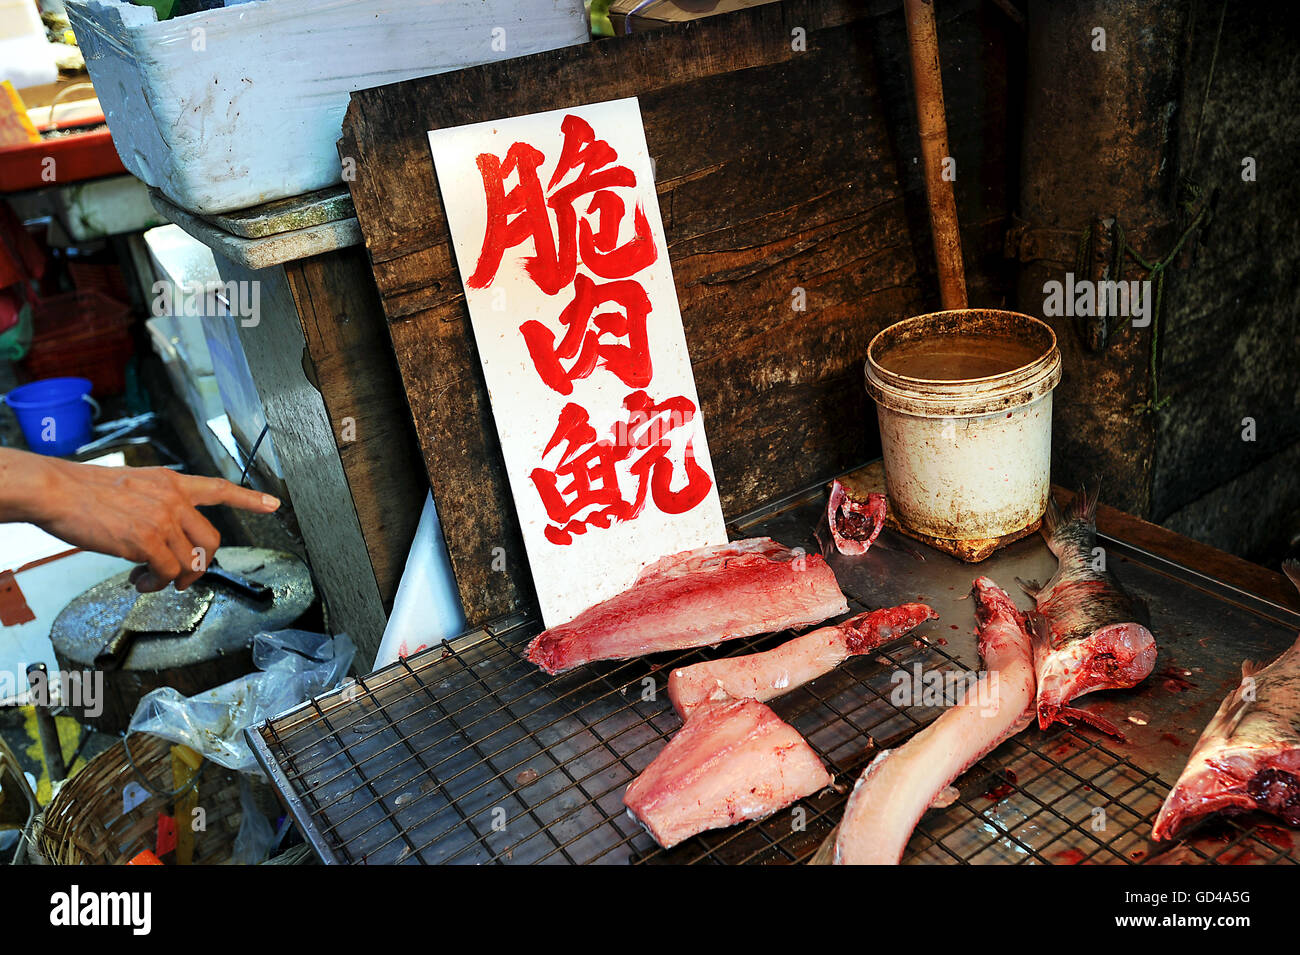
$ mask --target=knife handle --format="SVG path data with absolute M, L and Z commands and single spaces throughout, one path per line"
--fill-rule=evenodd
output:
M 217 566 L 214 560 L 208 567 L 201 579 L 213 578 L 224 583 L 250 597 L 255 600 L 264 601 L 273 598 L 273 589 L 265 585 L 248 579 Z

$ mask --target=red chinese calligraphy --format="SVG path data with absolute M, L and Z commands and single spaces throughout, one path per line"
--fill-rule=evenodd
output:
M 619 155 L 606 141 L 597 139 L 589 123 L 570 114 L 560 122 L 564 138 L 559 159 L 544 191 L 539 171 L 545 157 L 536 147 L 518 141 L 509 147 L 504 160 L 487 152 L 476 157 L 487 200 L 487 223 L 483 243 L 468 287 L 486 289 L 495 279 L 506 251 L 532 240 L 534 254 L 524 259 L 524 268 L 537 287 L 550 296 L 573 284 L 579 259 L 595 276 L 609 279 L 626 278 L 646 268 L 659 256 L 644 209 L 638 203 L 633 214 L 634 235 L 624 245 L 617 244 L 627 205 L 614 188 L 636 188 L 635 174 L 625 165 L 615 165 Z M 581 218 L 576 207 L 584 197 L 590 197 Z M 517 183 L 507 191 L 506 182 L 515 175 Z M 565 180 L 576 171 L 573 181 Z
M 486 228 L 472 275 L 465 280 L 468 289 L 486 289 L 497 279 L 507 255 L 516 248 L 529 282 L 548 297 L 568 291 L 568 303 L 554 320 L 554 311 L 517 325 L 530 361 L 540 380 L 555 394 L 572 396 L 576 383 L 602 368 L 632 389 L 610 434 L 599 436 L 587 408 L 571 400 L 560 409 L 553 432 L 530 476 L 548 517 L 543 534 L 553 545 L 569 545 L 578 534 L 638 518 L 650 502 L 666 515 L 685 514 L 709 496 L 714 479 L 695 457 L 691 423 L 699 415 L 693 399 L 680 395 L 655 403 L 646 392 L 655 374 L 648 326 L 654 303 L 638 275 L 658 260 L 659 253 L 644 205 L 636 201 L 637 176 L 607 140 L 598 138 L 588 121 L 570 113 L 560 123 L 561 145 L 552 170 L 544 153 L 528 142 L 513 142 L 502 156 L 482 152 L 476 159 L 486 202 Z M 518 265 L 506 265 L 508 277 Z
M 647 331 L 647 321 L 651 308 L 649 297 L 639 283 L 628 279 L 598 284 L 580 273 L 575 278 L 575 297 L 558 318 L 567 331 L 557 345 L 554 332 L 540 321 L 530 320 L 519 327 L 539 377 L 553 390 L 566 396 L 573 392 L 573 381 L 589 376 L 600 364 L 630 387 L 643 388 L 650 384 L 653 369 Z M 621 307 L 622 311 L 597 309 L 608 303 Z M 613 336 L 627 342 L 602 341 L 602 336 Z M 561 360 L 571 362 L 566 368 Z
M 571 544 L 573 535 L 585 533 L 588 527 L 608 528 L 615 522 L 636 519 L 649 499 L 665 514 L 683 514 L 701 502 L 713 487 L 712 479 L 694 458 L 693 439 L 688 438 L 684 447 L 685 481 L 674 488 L 675 466 L 670 454 L 673 433 L 683 430 L 696 416 L 695 404 L 682 395 L 655 404 L 645 392 L 637 390 L 624 399 L 625 418 L 615 424 L 612 435 L 599 441 L 586 409 L 572 402 L 565 405 L 542 457 L 562 448 L 555 468 L 536 467 L 530 474 L 550 521 L 543 534 L 555 545 Z M 624 495 L 621 478 L 624 472 L 635 485 L 630 499 Z

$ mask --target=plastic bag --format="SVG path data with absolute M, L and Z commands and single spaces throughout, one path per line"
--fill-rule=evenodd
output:
M 247 776 L 240 775 L 240 789 L 241 824 L 232 848 L 230 863 L 237 865 L 261 864 L 280 840 L 271 823 L 257 806 Z
M 310 698 L 335 687 L 346 674 L 355 655 L 355 646 L 345 633 L 334 637 L 294 630 L 257 634 L 253 639 L 252 660 L 260 671 L 187 698 L 171 687 L 156 689 L 142 698 L 130 722 L 128 733 L 149 733 L 190 747 L 209 759 L 227 768 L 261 777 L 261 772 L 244 737 L 243 729 L 273 717 Z

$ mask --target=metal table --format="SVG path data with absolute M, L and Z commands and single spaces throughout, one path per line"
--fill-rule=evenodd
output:
M 918 599 L 933 605 L 941 618 L 870 657 L 855 658 L 826 676 L 771 702 L 775 711 L 803 734 L 835 775 L 835 786 L 759 822 L 703 834 L 665 852 L 623 811 L 622 792 L 681 725 L 663 690 L 671 668 L 698 660 L 768 649 L 788 638 L 788 633 L 734 641 L 716 648 L 585 666 L 551 678 L 523 659 L 524 646 L 542 627 L 532 615 L 507 618 L 367 676 L 249 731 L 254 750 L 307 839 L 326 863 L 462 862 L 798 863 L 807 861 L 839 818 L 852 781 L 879 749 L 897 745 L 940 713 L 940 706 L 897 707 L 889 700 L 901 670 L 914 677 L 979 668 L 973 607 L 967 596 L 974 576 L 987 574 L 1028 608 L 1015 578 L 1046 580 L 1056 563 L 1040 537 L 1018 541 L 979 565 L 967 565 L 888 530 L 864 557 L 828 557 L 853 611 Z M 1170 849 L 1150 843 L 1151 822 L 1205 724 L 1239 676 L 1242 659 L 1270 660 L 1295 639 L 1300 614 L 1105 535 L 1099 541 L 1117 576 L 1149 604 L 1160 653 L 1154 673 L 1138 689 L 1098 693 L 1078 701 L 1125 729 L 1123 742 L 1081 728 L 1030 729 L 1009 740 L 960 778 L 956 803 L 926 813 L 908 845 L 905 863 L 1140 863 L 1148 861 L 1300 862 L 1289 831 L 1254 815 L 1208 823 Z M 767 536 L 812 550 L 827 491 L 821 484 L 731 523 L 731 537 Z

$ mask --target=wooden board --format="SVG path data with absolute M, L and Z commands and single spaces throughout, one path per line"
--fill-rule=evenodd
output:
M 355 218 L 350 196 L 345 186 L 339 185 L 241 210 L 202 217 L 220 229 L 243 238 L 260 238 Z
M 271 232 L 261 237 L 247 238 L 233 233 L 205 218 L 178 207 L 158 190 L 150 188 L 150 199 L 158 212 L 219 254 L 249 269 L 262 270 L 359 244 L 361 236 L 356 218 L 344 218 L 320 222 L 287 231 Z
M 298 313 L 307 348 L 301 362 L 310 382 L 321 394 L 385 610 L 391 609 L 426 495 L 427 481 L 412 429 L 400 380 L 384 329 L 384 320 L 362 250 L 347 248 L 287 264 L 285 273 Z
M 427 482 L 381 308 L 349 193 L 342 186 L 207 219 L 179 209 L 156 190 L 150 190 L 154 205 L 222 258 L 243 269 L 254 269 L 268 288 L 286 284 L 291 297 L 274 296 L 269 302 L 294 304 L 290 315 L 269 315 L 269 319 L 300 324 L 304 347 L 275 355 L 261 354 L 260 362 L 288 361 L 292 377 L 276 372 L 256 382 L 260 393 L 278 393 L 305 383 L 319 392 L 334 435 L 334 442 L 377 584 L 381 603 L 365 602 L 374 615 L 363 630 L 374 639 L 361 648 L 373 655 L 384 626 L 384 612 L 391 608 L 425 498 Z M 307 470 L 319 490 L 322 473 L 340 473 L 322 465 L 331 453 L 328 445 L 285 449 L 291 456 L 313 463 Z M 280 441 L 320 432 L 281 428 Z M 327 603 L 336 591 L 331 581 L 320 581 Z M 351 549 L 335 538 L 329 546 L 333 553 Z M 343 533 L 348 521 L 332 524 Z
M 328 391 L 358 371 L 349 361 L 364 365 L 364 354 L 347 353 L 318 373 L 311 360 L 304 328 L 313 329 L 314 340 L 347 341 L 351 330 L 341 325 L 328 335 L 328 320 L 311 308 L 300 317 L 296 297 L 302 294 L 301 280 L 292 283 L 285 267 L 253 271 L 215 251 L 214 258 L 222 281 L 260 282 L 261 321 L 254 327 L 237 324 L 238 335 L 259 393 L 291 499 L 293 513 L 303 538 L 332 632 L 346 631 L 357 645 L 360 659 L 372 659 L 382 638 L 386 615 L 374 564 L 350 484 L 358 479 L 356 470 L 345 471 L 339 431 L 346 401 L 329 408 L 312 378 L 324 373 Z M 358 422 L 358 442 L 380 454 L 381 442 L 370 443 L 378 429 Z
M 863 388 L 861 362 L 874 332 L 924 308 L 930 266 L 917 266 L 928 245 L 918 174 L 911 170 L 916 131 L 896 122 L 911 106 L 896 100 L 905 71 L 903 24 L 896 4 L 788 1 L 671 28 L 355 93 L 344 124 L 341 157 L 355 160 L 358 176 L 351 186 L 468 619 L 472 626 L 531 601 L 527 572 L 424 131 L 626 96 L 639 96 L 690 349 L 725 513 L 734 514 L 870 457 L 876 448 L 875 417 Z M 1000 164 L 1005 160 L 1002 89 L 978 56 L 1005 57 L 999 43 L 968 43 L 954 52 L 955 75 L 953 144 L 960 168 L 972 170 L 965 200 L 973 299 L 992 283 L 982 266 L 1001 235 L 989 226 L 1004 219 Z M 976 4 L 962 4 L 957 39 L 998 31 Z M 994 173 L 978 174 L 986 151 L 994 157 Z

